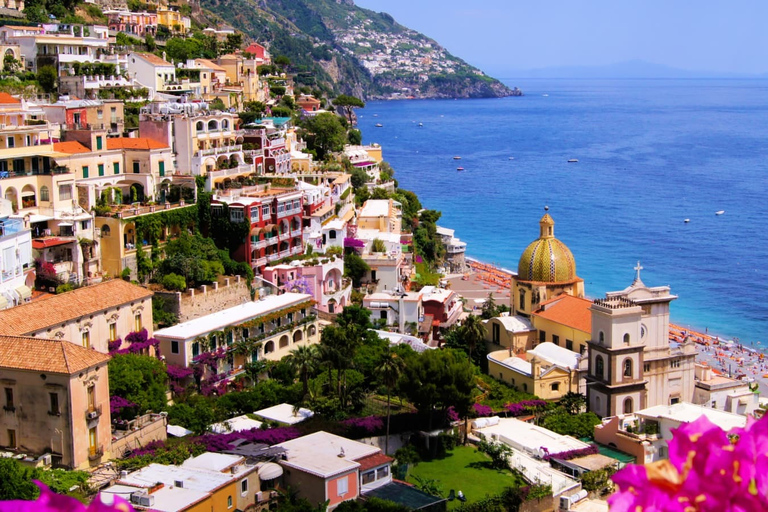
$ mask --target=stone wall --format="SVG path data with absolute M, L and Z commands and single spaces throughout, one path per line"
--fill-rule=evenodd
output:
M 251 294 L 246 282 L 239 275 L 221 278 L 211 285 L 203 285 L 195 289 L 190 289 L 185 292 L 178 292 L 156 291 L 154 295 L 160 297 L 165 301 L 164 309 L 178 317 L 180 323 L 245 303 L 251 301 Z
M 115 457 L 121 458 L 127 450 L 134 450 L 142 447 L 153 441 L 165 441 L 167 438 L 167 418 L 165 414 L 147 414 L 131 421 L 126 425 L 125 430 L 115 430 L 113 433 L 113 439 L 111 447 L 111 451 Z

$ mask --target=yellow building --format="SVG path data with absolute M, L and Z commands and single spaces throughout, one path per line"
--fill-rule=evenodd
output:
M 529 351 L 523 357 L 513 356 L 510 350 L 502 350 L 490 353 L 487 357 L 489 365 L 488 374 L 523 391 L 534 394 L 543 400 L 557 400 L 569 392 L 579 393 L 579 377 L 581 372 L 579 368 L 581 356 L 571 351 L 548 342 L 546 342 Z
M 519 354 L 524 353 L 528 350 L 533 348 L 536 339 L 536 331 L 529 319 L 519 316 L 502 316 L 483 321 L 485 328 L 485 338 L 488 352 L 504 348 L 508 350 L 513 354 Z
M 548 342 L 582 354 L 587 350 L 587 344 L 591 337 L 591 328 L 592 318 L 590 308 L 593 302 L 585 298 L 574 297 L 567 294 L 562 294 L 540 304 L 540 308 L 531 314 L 531 321 L 537 332 L 537 339 L 539 343 Z
M 157 21 L 158 25 L 163 25 L 173 32 L 181 34 L 186 34 L 190 27 L 190 18 L 184 16 L 177 10 L 173 10 L 167 7 L 162 7 L 157 9 Z
M 512 289 L 510 305 L 514 314 L 529 317 L 541 304 L 549 299 L 565 294 L 584 298 L 584 281 L 577 276 L 575 259 L 566 245 L 554 236 L 554 221 L 549 214 L 545 214 L 540 221 L 540 237 L 534 241 L 523 251 L 518 264 L 518 274 L 512 278 Z

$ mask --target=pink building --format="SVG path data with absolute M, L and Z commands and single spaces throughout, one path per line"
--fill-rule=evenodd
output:
M 339 256 L 328 256 L 318 255 L 318 260 L 293 261 L 289 264 L 266 267 L 261 274 L 266 280 L 275 284 L 284 292 L 306 293 L 312 295 L 318 310 L 329 313 L 338 313 L 349 303 L 352 288 L 350 280 L 343 277 L 343 258 Z
M 143 12 L 136 12 L 113 10 L 115 11 L 105 11 L 104 14 L 109 18 L 109 29 L 139 36 L 144 36 L 148 34 L 155 35 L 158 23 L 158 17 L 157 13 Z

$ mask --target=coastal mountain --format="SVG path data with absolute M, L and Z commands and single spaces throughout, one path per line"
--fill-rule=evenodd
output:
M 507 86 L 451 54 L 435 41 L 396 22 L 390 15 L 360 8 L 351 0 L 200 0 L 201 15 L 209 21 L 220 20 L 243 32 L 247 39 L 267 44 L 272 55 L 284 55 L 290 58 L 299 83 L 318 86 L 368 99 L 417 98 L 474 98 L 507 96 L 513 93 Z

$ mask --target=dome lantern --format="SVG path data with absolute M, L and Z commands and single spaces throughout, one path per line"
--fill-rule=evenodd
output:
M 569 248 L 562 242 L 554 237 L 554 219 L 547 213 L 540 219 L 540 237 L 529 245 L 522 253 L 518 266 L 518 280 L 548 283 L 561 283 L 570 282 L 577 279 L 575 260 Z

